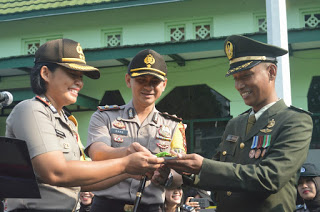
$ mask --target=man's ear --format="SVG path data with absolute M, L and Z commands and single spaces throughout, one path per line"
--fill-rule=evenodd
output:
M 275 64 L 271 63 L 268 67 L 269 71 L 268 69 L 269 73 L 269 77 L 270 81 L 275 81 L 277 73 L 277 66 Z
M 42 66 L 40 70 L 40 76 L 43 78 L 45 82 L 49 82 L 49 76 L 51 72 L 48 68 L 47 66 Z
M 131 82 L 130 84 L 131 78 L 129 74 L 126 74 L 125 77 L 125 81 L 128 88 L 131 88 Z

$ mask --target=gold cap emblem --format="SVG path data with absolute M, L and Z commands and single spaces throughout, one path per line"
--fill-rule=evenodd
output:
M 152 68 L 151 67 L 155 62 L 155 60 L 152 54 L 148 54 L 144 60 L 144 62 L 147 66 L 148 68 Z
M 79 57 L 80 59 L 85 60 L 85 58 L 81 45 L 80 47 L 80 43 L 79 42 L 76 48 L 77 52 L 79 53 Z
M 229 60 L 233 58 L 233 45 L 229 40 L 226 44 L 225 49 L 226 54 Z

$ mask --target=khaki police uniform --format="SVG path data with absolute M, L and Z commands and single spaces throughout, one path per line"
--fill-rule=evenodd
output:
M 153 153 L 158 153 L 163 151 L 170 152 L 170 143 L 175 129 L 177 125 L 181 120 L 172 116 L 161 113 L 154 108 L 143 123 L 140 123 L 131 100 L 129 103 L 124 106 L 102 107 L 92 115 L 89 126 L 86 151 L 93 142 L 102 142 L 109 146 L 116 148 L 121 147 L 126 147 L 135 142 L 137 142 L 148 149 Z M 139 186 L 139 181 L 131 178 L 123 181 L 116 185 L 104 190 L 95 192 L 95 198 L 104 197 L 110 199 L 115 199 L 125 201 L 132 204 L 135 200 L 137 191 Z M 164 204 L 164 187 L 155 185 L 148 180 L 141 200 L 141 204 Z
M 43 98 L 34 98 L 32 99 L 26 100 L 16 105 L 8 117 L 6 123 L 6 136 L 19 139 L 26 141 L 31 159 L 41 154 L 53 151 L 61 151 L 67 161 L 74 160 L 80 160 L 80 150 L 77 141 L 77 129 L 74 123 L 68 119 L 63 112 L 61 114 L 57 113 L 54 107 L 46 102 L 47 100 Z M 35 173 L 40 191 L 41 199 L 7 199 L 8 211 L 16 209 L 34 209 L 51 210 L 49 209 L 71 211 L 76 207 L 79 197 L 80 187 L 63 187 L 53 186 L 42 182 L 37 173 Z

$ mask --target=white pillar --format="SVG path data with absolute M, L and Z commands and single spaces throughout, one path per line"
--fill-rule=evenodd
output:
M 287 27 L 286 4 L 286 0 L 266 0 L 267 20 L 267 33 L 268 43 L 288 50 L 288 39 Z M 289 57 L 288 53 L 285 55 L 278 58 L 278 69 L 276 81 L 276 89 L 278 96 L 283 99 L 287 105 L 291 105 L 292 102 L 291 97 L 291 87 L 290 76 Z

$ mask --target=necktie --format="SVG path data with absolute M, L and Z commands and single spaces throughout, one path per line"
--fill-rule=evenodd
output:
M 246 130 L 246 135 L 247 135 L 249 131 L 250 131 L 252 127 L 255 123 L 256 122 L 255 115 L 253 114 L 249 116 Z

